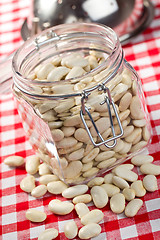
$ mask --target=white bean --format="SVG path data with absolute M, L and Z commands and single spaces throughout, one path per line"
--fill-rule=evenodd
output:
M 79 218 L 81 218 L 86 215 L 89 211 L 89 209 L 85 203 L 78 203 L 75 205 L 75 209 L 77 214 Z
M 29 174 L 33 174 L 37 173 L 39 165 L 40 165 L 40 158 L 38 156 L 34 155 L 35 156 L 31 156 L 27 158 L 25 166 L 26 170 Z
M 79 149 L 75 151 L 74 151 L 67 156 L 67 159 L 70 161 L 74 161 L 82 159 L 84 155 L 84 148 L 80 148 L 82 149 Z
M 61 194 L 64 190 L 68 188 L 68 187 L 64 182 L 60 181 L 52 181 L 54 182 L 49 182 L 47 185 L 47 189 L 50 193 L 55 194 Z
M 40 176 L 39 180 L 40 184 L 42 184 L 47 185 L 49 182 L 58 181 L 59 179 L 56 175 L 52 174 L 48 174 Z
M 126 200 L 129 201 L 133 200 L 135 197 L 135 190 L 131 188 L 127 188 L 129 187 L 125 188 L 124 187 L 122 194 L 123 192 L 123 196 L 124 195 Z
M 4 163 L 9 166 L 12 167 L 16 167 L 20 166 L 24 164 L 24 158 L 20 156 L 10 156 L 6 158 L 5 157 Z
M 63 170 L 64 177 L 67 179 L 72 179 L 78 176 L 81 171 L 82 167 L 82 165 L 81 161 L 73 161 L 69 163 L 67 167 Z
M 131 102 L 132 96 L 133 95 L 129 92 L 127 92 L 121 99 L 119 105 L 119 110 L 122 111 L 126 110 L 129 106 Z
M 133 153 L 143 148 L 147 145 L 147 142 L 145 141 L 141 141 L 131 147 L 130 152 L 132 153 L 133 151 Z
M 110 200 L 110 206 L 111 210 L 115 213 L 119 213 L 118 214 L 123 212 L 125 208 L 125 198 L 123 194 L 121 193 L 116 193 L 118 194 L 113 195 Z
M 117 176 L 113 176 L 112 180 L 113 184 L 114 184 L 121 189 L 128 188 L 129 188 L 129 185 L 127 181 L 126 181 L 122 178 Z
M 86 225 L 90 223 L 98 223 L 103 220 L 104 216 L 104 215 L 102 211 L 98 209 L 93 209 L 95 210 L 90 211 L 84 215 L 83 216 L 81 219 L 81 223 L 84 225 Z
M 50 240 L 55 239 L 58 235 L 59 234 L 57 229 L 51 228 L 49 228 L 47 229 L 40 234 L 38 238 L 38 240 Z
M 102 169 L 110 167 L 110 166 L 116 162 L 116 158 L 114 157 L 109 159 L 108 159 L 100 162 L 97 166 L 99 169 Z
M 77 144 L 77 140 L 75 138 L 71 137 L 66 137 L 68 138 L 63 138 L 61 141 L 57 142 L 57 148 L 68 148 L 72 147 Z
M 46 163 L 43 163 L 38 166 L 39 171 L 39 175 L 40 175 L 43 176 L 41 175 L 51 174 L 51 171 Z
M 130 201 L 127 205 L 125 209 L 125 215 L 128 217 L 134 217 L 142 206 L 143 205 L 143 201 L 140 199 L 134 199 Z
M 82 195 L 81 195 L 74 197 L 72 201 L 73 201 L 74 204 L 81 203 L 89 203 L 92 199 L 91 195 L 89 194 L 84 194 Z
M 137 120 L 139 119 L 143 119 L 144 118 L 144 114 L 141 108 L 141 104 L 138 96 L 133 96 L 132 101 L 131 99 L 130 109 L 132 117 Z
M 83 173 L 83 177 L 85 178 L 89 178 L 94 176 L 95 175 L 96 175 L 99 170 L 97 167 L 93 167 L 87 171 Z
M 24 177 L 20 183 L 20 188 L 24 191 L 29 193 L 33 192 L 32 191 L 35 187 L 35 180 L 34 176 L 30 175 L 28 176 L 25 177 L 25 179 Z
M 100 225 L 99 225 L 95 223 L 92 223 L 88 224 L 82 227 L 79 231 L 78 235 L 80 239 L 89 239 L 95 237 L 99 235 L 101 231 L 101 229 Z
M 55 214 L 61 215 L 65 215 L 70 213 L 74 208 L 74 205 L 71 203 L 67 201 L 63 202 L 59 200 L 55 199 L 50 201 L 48 206 L 49 210 Z
M 47 217 L 46 213 L 43 212 L 35 209 L 29 209 L 25 212 L 27 213 L 25 214 L 27 219 L 33 222 L 43 222 L 46 218 Z
M 154 175 L 146 175 L 143 179 L 143 185 L 146 190 L 150 192 L 154 192 L 154 191 L 158 190 L 157 179 Z
M 78 232 L 78 228 L 74 220 L 70 220 L 72 221 L 67 222 L 64 227 L 64 233 L 65 235 L 68 239 L 72 239 L 76 237 Z
M 108 196 L 108 197 L 112 197 L 114 195 L 120 192 L 120 189 L 116 186 L 112 184 L 106 183 L 104 184 L 102 184 L 101 187 L 103 187 L 106 192 Z
M 74 136 L 78 141 L 86 143 L 89 141 L 89 137 L 85 129 L 81 128 L 79 128 L 75 131 Z
M 146 163 L 152 163 L 154 159 L 152 156 L 148 155 L 141 154 L 139 155 L 134 156 L 131 160 L 132 164 L 137 165 L 135 166 L 140 166 Z
M 144 188 L 141 180 L 138 180 L 136 181 L 131 184 L 131 188 L 135 190 L 135 195 L 138 197 L 143 197 L 146 193 L 146 192 L 145 188 Z
M 143 174 L 150 175 L 151 174 L 152 175 L 156 175 L 154 176 L 159 175 L 160 175 L 160 166 L 150 163 L 146 163 L 142 165 L 141 164 L 140 170 Z
M 115 170 L 115 174 L 120 177 L 127 181 L 132 182 L 136 181 L 138 179 L 138 175 L 134 172 L 130 170 L 127 170 L 124 166 L 122 169 L 122 167 L 120 168 L 116 168 Z
M 53 68 L 52 72 L 51 70 L 47 77 L 47 80 L 50 81 L 60 81 L 66 74 L 67 76 L 67 74 L 69 71 L 69 69 L 65 67 L 61 67 L 63 66 L 59 67 Z
M 95 206 L 98 208 L 102 208 L 106 206 L 108 202 L 108 196 L 105 190 L 100 186 L 96 186 L 92 187 L 91 191 L 91 195 Z
M 71 187 L 70 187 L 66 189 L 62 192 L 62 196 L 66 198 L 73 198 L 79 195 L 81 195 L 87 192 L 88 190 L 88 186 L 86 185 L 76 185 Z
M 88 188 L 89 186 L 90 188 L 94 186 L 98 186 L 102 184 L 103 184 L 104 180 L 104 178 L 102 177 L 96 177 L 92 179 L 88 182 L 87 186 L 88 184 Z
M 32 196 L 37 198 L 41 197 L 46 194 L 47 190 L 47 189 L 46 185 L 40 185 L 36 187 L 32 190 L 31 194 Z
M 54 68 L 53 64 L 49 63 L 46 64 L 41 67 L 40 68 L 37 72 L 37 78 L 41 80 L 42 79 L 46 79 L 48 75 Z
M 61 129 L 63 132 L 65 137 L 69 137 L 73 135 L 75 131 L 75 127 L 62 127 Z
M 81 160 L 83 161 L 81 162 L 86 163 L 93 161 L 92 160 L 96 158 L 99 152 L 99 148 L 93 148 L 95 149 L 91 150 L 91 152 Z
M 67 75 L 66 78 L 66 79 L 75 78 L 84 74 L 85 72 L 83 68 L 79 66 L 74 66 Z
M 114 173 L 109 173 L 105 175 L 104 178 L 104 183 L 109 183 L 109 184 L 113 183 L 113 179 Z
M 52 136 L 55 142 L 56 141 L 57 143 L 57 141 L 61 141 L 64 137 L 64 133 L 59 129 L 55 129 L 51 131 Z
M 99 153 L 95 159 L 96 162 L 97 160 L 97 162 L 106 160 L 112 157 L 114 157 L 112 156 L 116 153 L 113 151 L 105 151 L 107 152 L 103 152 Z

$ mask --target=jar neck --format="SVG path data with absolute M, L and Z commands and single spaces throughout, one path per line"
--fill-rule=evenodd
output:
M 83 91 L 84 90 L 89 92 L 97 88 L 99 85 L 108 83 L 112 79 L 120 72 L 122 71 L 124 58 L 123 53 L 119 40 L 113 30 L 109 28 L 100 25 L 94 24 L 69 24 L 69 28 L 71 32 L 67 31 L 63 35 L 64 25 L 62 25 L 57 29 L 53 27 L 52 29 L 53 33 L 49 35 L 48 30 L 44 31 L 39 37 L 40 41 L 36 39 L 31 39 L 22 46 L 17 52 L 14 57 L 13 62 L 14 84 L 20 91 L 29 96 L 37 98 L 57 98 L 64 97 L 81 96 Z M 82 76 L 76 78 L 77 82 L 82 80 L 83 78 L 92 77 L 99 74 L 105 70 L 105 77 L 98 82 L 91 88 L 89 87 L 80 91 L 71 92 L 66 95 L 62 94 L 57 95 L 51 94 L 45 94 L 36 91 L 39 88 L 54 86 L 58 84 L 68 84 L 72 83 L 72 79 L 63 80 L 59 82 L 53 82 L 37 80 L 32 80 L 27 78 L 31 71 L 38 65 L 44 62 L 46 62 L 52 57 L 58 55 L 62 55 L 66 53 L 72 52 L 87 53 L 85 52 L 96 51 L 106 54 L 105 60 L 99 66 L 88 72 Z M 85 33 L 83 28 L 87 28 Z M 79 29 L 77 25 L 82 26 Z M 45 41 L 41 40 L 45 37 Z M 98 25 L 98 29 L 96 28 Z M 73 25 L 75 28 L 74 30 Z

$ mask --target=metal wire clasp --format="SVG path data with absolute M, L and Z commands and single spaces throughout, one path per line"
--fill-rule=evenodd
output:
M 117 138 L 120 138 L 123 134 L 123 130 L 118 114 L 117 110 L 113 101 L 109 90 L 104 84 L 100 84 L 98 87 L 99 92 L 100 91 L 104 91 L 104 93 L 107 93 L 104 98 L 104 100 L 100 103 L 98 104 L 102 105 L 106 103 L 107 105 L 108 112 L 109 116 L 111 129 L 113 137 L 110 138 L 106 140 L 104 140 L 97 127 L 95 122 L 94 121 L 90 112 L 88 111 L 91 109 L 86 106 L 85 105 L 85 100 L 87 100 L 89 95 L 92 93 L 83 91 L 81 101 L 81 108 L 80 115 L 83 123 L 92 143 L 95 147 L 100 147 L 98 146 L 104 145 L 108 148 L 112 148 L 116 145 L 117 141 Z M 102 142 L 96 143 L 95 142 L 88 127 L 84 117 L 85 114 L 87 114 L 95 130 L 101 141 Z M 120 134 L 116 135 L 115 132 L 111 110 L 111 105 L 112 107 L 120 129 Z M 109 145 L 106 143 L 114 141 L 113 142 L 113 144 Z

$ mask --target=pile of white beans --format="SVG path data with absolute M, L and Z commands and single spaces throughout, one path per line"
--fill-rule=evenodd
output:
M 104 218 L 104 214 L 100 209 L 104 208 L 109 202 L 111 211 L 118 214 L 123 212 L 128 217 L 134 217 L 142 206 L 143 202 L 140 198 L 146 194 L 146 191 L 153 192 L 158 189 L 156 176 L 160 174 L 160 166 L 153 164 L 153 156 L 141 154 L 134 156 L 131 160 L 131 164 L 122 164 L 116 167 L 109 173 L 102 177 L 96 177 L 88 182 L 88 184 L 84 184 L 72 186 L 68 186 L 55 175 L 51 173 L 46 163 L 41 163 L 39 156 L 31 156 L 27 158 L 25 163 L 24 157 L 16 156 L 11 156 L 5 159 L 4 163 L 10 166 L 18 167 L 24 165 L 28 174 L 20 183 L 20 187 L 23 191 L 28 193 L 37 198 L 42 197 L 47 191 L 56 196 L 56 194 L 60 194 L 64 197 L 64 201 L 62 200 L 54 199 L 49 202 L 48 208 L 53 214 L 60 215 L 67 215 L 75 209 L 82 225 L 79 231 L 76 223 L 73 219 L 67 222 L 64 228 L 64 234 L 69 239 L 74 239 L 77 235 L 81 239 L 88 239 L 96 236 L 101 233 L 101 228 L 100 223 Z M 33 222 L 43 222 L 47 217 L 46 213 L 35 209 L 30 209 L 26 211 L 26 218 Z M 37 240 L 48 240 L 55 239 L 59 234 L 57 229 L 51 228 L 41 233 Z M 134 166 L 139 167 L 140 172 L 144 175 L 143 180 L 138 180 L 138 175 L 133 170 Z M 96 208 L 92 210 L 86 205 L 92 201 Z M 39 173 L 39 184 L 37 184 L 34 174 Z
M 56 158 L 49 158 L 46 146 L 41 146 L 41 143 L 38 144 L 38 151 L 42 160 L 47 162 L 51 167 L 56 175 L 61 176 L 61 170 L 63 170 L 63 175 L 67 183 L 81 183 L 116 164 L 117 160 L 124 159 L 131 153 L 133 153 L 147 145 L 150 135 L 144 113 L 141 107 L 140 99 L 137 94 L 137 84 L 129 70 L 126 67 L 106 85 L 110 90 L 111 94 L 116 106 L 122 126 L 124 130 L 124 135 L 117 141 L 117 145 L 111 149 L 107 148 L 102 144 L 98 149 L 94 147 L 89 137 L 80 117 L 81 101 L 81 97 L 74 97 L 65 99 L 40 101 L 28 98 L 27 101 L 32 103 L 38 116 L 48 124 L 59 155 L 59 160 L 61 164 L 61 168 L 59 168 L 59 164 Z M 67 94 L 79 91 L 101 83 L 106 78 L 109 72 L 107 68 L 87 78 L 87 73 L 101 64 L 104 60 L 104 56 L 101 52 L 90 51 L 89 56 L 84 56 L 77 53 L 63 57 L 54 57 L 51 62 L 37 66 L 33 74 L 28 76 L 34 80 L 40 80 L 43 84 L 36 87 L 37 94 L 46 95 L 52 95 Z M 95 89 L 88 98 L 85 106 L 90 107 L 90 111 L 100 133 L 105 140 L 112 137 L 108 111 L 106 104 L 100 105 L 103 100 L 105 94 Z M 88 116 L 85 114 L 85 119 L 93 138 L 96 142 L 100 141 Z M 113 109 L 112 111 L 114 127 L 116 135 L 120 133 L 120 129 L 117 122 Z M 43 85 L 47 81 L 52 83 L 49 85 Z M 67 79 L 72 79 L 67 83 L 63 82 Z M 52 81 L 59 81 L 55 86 Z

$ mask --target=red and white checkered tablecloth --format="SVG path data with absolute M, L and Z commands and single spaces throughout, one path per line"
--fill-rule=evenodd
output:
M 45 228 L 54 227 L 58 229 L 60 233 L 56 240 L 66 240 L 63 231 L 63 227 L 67 220 L 74 218 L 79 225 L 79 221 L 74 211 L 66 216 L 57 216 L 51 213 L 48 209 L 48 204 L 54 197 L 49 193 L 38 200 L 22 191 L 19 186 L 20 182 L 26 175 L 24 168 L 10 168 L 3 163 L 4 158 L 10 155 L 19 155 L 25 157 L 32 155 L 33 151 L 25 135 L 16 107 L 14 103 L 12 94 L 0 95 L 0 239 L 7 240 L 22 240 L 37 239 L 38 236 Z M 155 17 L 150 26 L 141 34 L 129 44 L 123 47 L 126 58 L 137 71 L 141 78 L 148 108 L 150 115 L 153 134 L 153 139 L 148 151 L 154 158 L 155 164 L 160 164 L 160 0 L 152 0 L 155 7 Z M 102 233 L 94 240 L 118 240 L 122 239 L 139 240 L 160 240 L 160 177 L 158 177 L 158 190 L 153 193 L 148 193 L 142 198 L 144 202 L 143 206 L 135 217 L 131 218 L 126 218 L 124 214 L 113 214 L 109 208 L 109 203 L 103 210 L 105 218 L 100 224 L 102 228 Z M 19 47 L 22 42 L 20 35 L 20 28 L 25 18 L 29 13 L 30 0 L 0 0 L 0 57 L 1 59 Z M 29 222 L 25 217 L 25 211 L 30 208 L 36 208 L 47 212 L 47 218 L 45 222 L 39 224 Z M 144 178 L 139 172 L 139 179 Z M 94 208 L 92 204 L 89 204 L 90 209 Z

